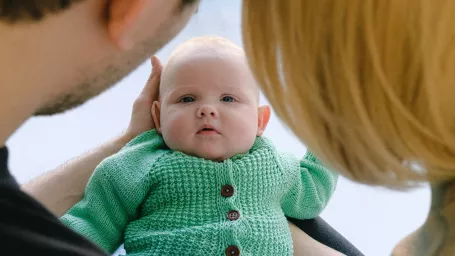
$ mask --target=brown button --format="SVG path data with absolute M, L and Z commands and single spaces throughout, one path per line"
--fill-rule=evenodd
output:
M 226 256 L 238 256 L 240 255 L 240 251 L 238 247 L 233 245 L 232 245 L 228 247 L 227 246 L 226 252 L 225 250 Z
M 234 190 L 233 186 L 229 185 L 224 185 L 221 190 L 221 194 L 225 197 L 230 197 L 234 194 Z
M 237 220 L 240 216 L 239 212 L 235 210 L 232 210 L 228 212 L 227 217 L 230 220 Z

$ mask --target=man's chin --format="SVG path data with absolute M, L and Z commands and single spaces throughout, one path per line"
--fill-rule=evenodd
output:
M 109 87 L 115 83 L 110 81 L 106 83 L 101 86 L 94 86 L 96 85 L 89 86 L 90 83 L 86 83 L 78 87 L 78 89 L 58 96 L 51 101 L 46 102 L 46 104 L 39 108 L 35 111 L 34 116 L 48 116 L 62 113 L 69 110 L 73 109 L 83 104 L 89 100 L 97 96 L 109 88 Z
M 49 116 L 63 113 L 64 112 L 75 108 L 85 103 L 90 98 L 82 98 L 76 97 L 69 95 L 65 96 L 60 99 L 46 105 L 45 105 L 37 110 L 34 114 L 34 116 Z

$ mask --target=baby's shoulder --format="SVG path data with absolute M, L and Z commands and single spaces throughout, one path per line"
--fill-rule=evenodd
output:
M 263 136 L 259 137 L 258 137 L 256 141 L 254 146 L 256 147 L 257 151 L 262 151 L 266 152 L 267 157 L 272 158 L 276 161 L 282 166 L 288 167 L 294 166 L 294 167 L 299 165 L 299 158 L 297 157 L 292 153 L 282 150 L 278 149 L 271 139 L 267 137 Z
M 162 137 L 154 130 L 150 130 L 139 135 L 129 142 L 117 153 L 106 159 L 104 161 L 119 163 L 123 166 L 131 167 L 132 166 L 149 165 L 159 160 L 161 156 L 167 154 L 170 150 L 166 145 Z

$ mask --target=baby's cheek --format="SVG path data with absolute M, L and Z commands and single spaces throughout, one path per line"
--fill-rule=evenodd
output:
M 171 119 L 166 126 L 167 134 L 168 132 L 168 137 L 170 137 L 174 139 L 177 139 L 185 134 L 185 130 L 187 130 L 187 126 L 183 120 L 182 119 L 174 118 L 176 119 Z
M 185 119 L 185 118 L 180 116 L 180 115 L 171 114 L 162 118 L 162 131 L 163 137 L 165 141 L 171 148 L 174 147 L 179 147 L 178 143 L 184 138 L 187 132 L 188 128 L 188 124 L 186 124 Z
M 170 131 L 169 132 L 183 128 L 182 126 L 187 126 L 188 117 L 182 113 L 178 111 L 169 111 L 167 114 L 163 115 L 162 119 L 163 121 L 163 128 L 164 128 Z
M 253 144 L 257 134 L 257 117 L 249 115 L 244 115 L 246 116 L 239 117 L 236 122 L 231 124 L 231 129 L 233 133 L 232 139 L 235 141 L 236 146 L 241 151 L 245 150 L 249 150 Z
M 239 115 L 235 118 L 236 122 L 237 132 L 241 132 L 248 136 L 252 133 L 256 133 L 258 125 L 258 116 L 253 113 L 248 113 L 251 111 L 244 111 L 242 115 Z
M 173 150 L 177 150 L 181 151 L 184 145 L 184 137 L 183 133 L 178 131 L 179 128 L 174 126 L 170 126 L 167 130 L 162 132 L 163 136 L 163 138 L 168 147 L 172 149 Z

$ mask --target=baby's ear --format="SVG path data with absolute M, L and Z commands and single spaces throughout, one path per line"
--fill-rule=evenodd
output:
M 270 119 L 271 114 L 271 110 L 269 106 L 267 105 L 265 105 L 258 108 L 258 125 L 257 136 L 262 136 L 268 123 Z
M 151 109 L 152 118 L 156 129 L 159 134 L 161 134 L 160 117 L 160 102 L 158 101 L 154 101 L 154 102 Z

